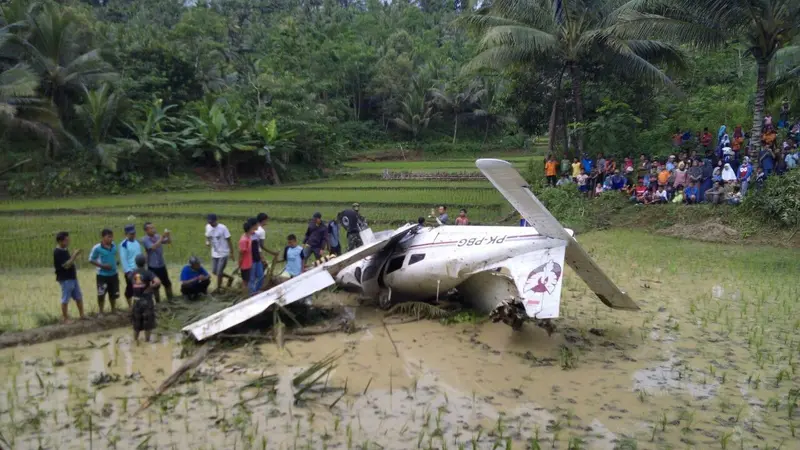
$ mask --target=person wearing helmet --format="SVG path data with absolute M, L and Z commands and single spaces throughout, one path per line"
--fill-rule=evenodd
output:
M 201 295 L 205 295 L 210 284 L 210 278 L 208 272 L 202 266 L 199 258 L 192 256 L 189 260 L 187 265 L 182 269 L 180 278 L 181 282 L 181 292 L 187 300 L 195 300 Z
M 159 278 L 151 271 L 146 268 L 147 257 L 141 253 L 135 256 L 135 264 L 136 268 L 128 275 L 131 288 L 132 296 L 131 318 L 134 334 L 134 341 L 138 344 L 138 338 L 141 331 L 145 332 L 145 343 L 150 340 L 151 330 L 155 328 L 156 324 L 154 296 L 154 291 L 158 290 L 160 283 Z

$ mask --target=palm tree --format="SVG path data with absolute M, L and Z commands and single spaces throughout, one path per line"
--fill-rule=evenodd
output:
M 454 119 L 454 125 L 453 144 L 455 144 L 457 137 L 459 116 L 477 103 L 484 94 L 484 90 L 478 80 L 474 80 L 462 91 L 449 91 L 446 89 L 432 89 L 430 92 L 433 97 L 433 101 L 440 109 L 453 115 Z
M 17 26 L 18 32 L 9 39 L 7 50 L 23 56 L 41 81 L 40 90 L 43 95 L 51 99 L 58 109 L 63 121 L 71 116 L 74 110 L 73 105 L 83 97 L 85 85 L 90 87 L 116 79 L 116 75 L 100 55 L 99 49 L 87 49 L 86 43 L 90 39 L 82 30 L 78 18 L 68 9 L 59 8 L 56 4 L 47 3 L 39 10 L 31 7 L 23 24 Z
M 800 1 L 794 0 L 646 0 L 634 2 L 633 9 L 622 13 L 619 30 L 631 37 L 654 36 L 665 36 L 680 42 L 693 44 L 701 48 L 716 48 L 737 40 L 756 61 L 757 70 L 751 145 L 751 151 L 756 154 L 760 149 L 760 139 L 763 121 L 769 68 L 781 49 L 800 34 Z
M 603 62 L 612 70 L 650 82 L 671 85 L 671 80 L 653 63 L 660 61 L 670 62 L 682 66 L 684 58 L 679 48 L 672 44 L 650 39 L 625 39 L 616 32 L 615 24 L 618 18 L 622 0 L 576 0 L 572 1 L 532 0 L 521 2 L 513 0 L 495 0 L 489 6 L 480 8 L 476 13 L 460 17 L 456 23 L 482 33 L 477 55 L 464 67 L 463 71 L 473 71 L 481 68 L 502 69 L 517 65 L 540 65 L 553 61 L 560 66 L 558 80 L 566 72 L 570 79 L 576 120 L 580 125 L 584 120 L 582 71 L 587 63 Z M 578 132 L 578 150 L 583 152 L 583 135 Z
M 106 84 L 93 91 L 84 88 L 85 100 L 82 104 L 74 106 L 78 119 L 83 122 L 89 149 L 96 154 L 102 164 L 112 170 L 116 170 L 116 165 L 120 151 L 118 147 L 109 143 L 109 136 L 118 124 L 118 115 L 121 99 L 118 93 L 112 91 L 111 87 Z
M 407 132 L 411 133 L 412 137 L 416 141 L 420 133 L 428 126 L 430 122 L 435 116 L 432 105 L 425 100 L 425 96 L 416 92 L 409 92 L 406 96 L 406 100 L 401 102 L 401 116 L 391 120 L 396 124 L 399 128 Z
M 796 104 L 800 99 L 800 42 L 796 44 L 784 47 L 776 52 L 774 68 L 774 79 L 768 83 L 767 94 L 768 100 L 775 101 L 783 97 L 792 99 Z M 800 37 L 795 40 L 800 41 Z
M 39 84 L 39 80 L 36 76 L 27 66 L 21 64 L 10 68 L 0 73 L 0 134 L 6 130 L 20 130 L 51 142 L 55 136 L 55 131 L 61 127 L 57 116 L 50 103 L 37 97 L 36 90 Z

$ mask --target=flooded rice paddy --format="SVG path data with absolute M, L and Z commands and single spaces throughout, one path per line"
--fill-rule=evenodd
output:
M 348 304 L 361 331 L 315 336 L 312 342 L 288 341 L 282 350 L 273 343 L 254 343 L 229 351 L 216 351 L 189 376 L 135 416 L 134 412 L 184 360 L 180 335 L 160 334 L 152 343 L 135 346 L 127 329 L 0 351 L 0 432 L 13 449 L 97 449 L 106 448 L 215 449 L 532 448 L 585 449 L 737 448 L 798 448 L 797 375 L 800 282 L 798 261 L 791 251 L 700 244 L 633 234 L 606 232 L 583 237 L 595 257 L 643 308 L 639 313 L 611 312 L 590 294 L 581 281 L 567 272 L 558 331 L 552 336 L 530 324 L 517 333 L 505 325 L 488 323 L 445 325 L 432 320 L 384 326 L 381 313 L 344 293 L 322 294 L 319 301 Z M 343 353 L 334 370 L 295 400 L 294 376 L 334 351 Z

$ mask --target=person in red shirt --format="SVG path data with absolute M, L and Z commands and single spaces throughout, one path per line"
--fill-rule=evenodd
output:
M 713 137 L 709 131 L 707 127 L 705 127 L 703 131 L 703 133 L 701 137 L 701 145 L 707 150 L 710 148 L 713 140 Z
M 259 225 L 258 222 L 252 219 L 248 219 L 243 225 L 244 234 L 240 238 L 238 247 L 240 255 L 239 262 L 240 275 L 242 280 L 242 286 L 243 294 L 247 297 L 249 293 L 249 283 L 251 274 L 251 270 L 253 266 L 253 253 L 252 248 L 253 242 L 252 237 Z
M 634 196 L 632 200 L 638 203 L 644 203 L 645 195 L 647 191 L 647 186 L 644 185 L 644 178 L 639 176 L 638 182 L 634 190 Z

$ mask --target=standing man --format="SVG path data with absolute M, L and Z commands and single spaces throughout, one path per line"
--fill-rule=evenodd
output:
M 210 277 L 208 273 L 202 266 L 200 260 L 193 255 L 189 260 L 187 265 L 183 267 L 180 277 L 181 285 L 181 293 L 185 296 L 187 300 L 195 300 L 201 295 L 205 295 L 210 284 Z
M 219 222 L 216 214 L 209 214 L 207 218 L 206 237 L 206 245 L 211 247 L 212 265 L 212 273 L 217 277 L 217 290 L 221 290 L 223 278 L 228 278 L 228 287 L 233 283 L 233 277 L 224 273 L 225 268 L 228 260 L 235 261 L 235 257 L 233 254 L 233 246 L 231 242 L 231 235 L 227 227 Z
M 449 219 L 449 217 L 447 213 L 447 207 L 444 205 L 440 205 L 438 208 L 438 217 L 436 218 L 438 225 L 447 225 L 447 223 Z
M 130 273 L 130 284 L 132 287 L 134 302 L 131 312 L 131 317 L 134 334 L 134 341 L 139 344 L 138 339 L 140 331 L 144 331 L 145 335 L 145 343 L 150 341 L 151 331 L 155 328 L 156 324 L 154 297 L 154 291 L 157 291 L 160 285 L 159 278 L 151 271 L 146 268 L 147 256 L 140 254 L 135 257 L 136 269 Z
M 89 255 L 89 262 L 97 268 L 96 282 L 97 286 L 98 304 L 100 314 L 104 313 L 105 294 L 108 294 L 111 311 L 112 313 L 116 312 L 116 301 L 119 296 L 119 279 L 117 271 L 117 248 L 113 241 L 113 232 L 109 229 L 103 229 L 101 233 L 101 241 L 93 247 Z
M 135 262 L 136 256 L 142 254 L 142 249 L 141 245 L 136 239 L 136 235 L 135 226 L 131 224 L 124 227 L 126 239 L 121 242 L 119 250 L 120 258 L 126 280 L 125 297 L 130 310 L 133 294 L 131 280 L 131 275 L 137 266 Z
M 315 212 L 310 222 L 303 241 L 304 247 L 304 260 L 307 260 L 311 254 L 315 255 L 316 260 L 321 259 L 321 252 L 328 246 L 328 232 L 327 225 L 321 220 L 321 213 Z
M 160 285 L 163 285 L 166 294 L 167 300 L 171 300 L 173 297 L 172 287 L 167 270 L 165 260 L 163 256 L 163 244 L 171 244 L 170 234 L 169 230 L 165 230 L 163 235 L 158 235 L 154 225 L 150 222 L 144 222 L 144 228 L 146 235 L 142 242 L 147 254 L 147 266 L 149 270 L 153 272 L 160 281 Z M 156 288 L 154 292 L 155 301 L 160 303 L 160 289 Z
M 74 299 L 81 319 L 85 318 L 84 314 L 82 294 L 78 283 L 76 269 L 74 262 L 81 252 L 80 248 L 71 253 L 68 248 L 70 240 L 68 232 L 62 231 L 56 235 L 57 246 L 54 250 L 54 266 L 57 281 L 61 288 L 61 306 L 62 316 L 64 323 L 68 323 L 68 306 L 70 298 Z
M 360 203 L 352 203 L 352 209 L 342 211 L 339 215 L 339 220 L 347 233 L 348 251 L 350 251 L 363 245 L 360 235 L 361 227 L 366 227 L 365 220 L 360 214 Z

